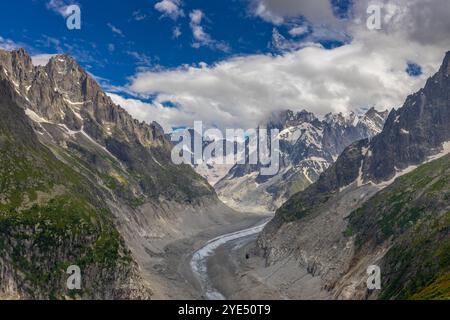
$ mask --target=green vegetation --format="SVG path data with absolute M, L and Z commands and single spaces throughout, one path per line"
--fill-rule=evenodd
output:
M 376 250 L 376 247 L 387 243 L 390 247 L 383 260 L 383 288 L 379 297 L 383 299 L 450 299 L 449 283 L 450 263 L 450 214 L 448 207 L 450 196 L 450 155 L 422 166 L 410 173 L 397 179 L 392 185 L 380 192 L 352 214 L 349 219 L 349 225 L 346 235 L 356 235 L 357 256 Z
M 433 282 L 424 288 L 419 292 L 411 296 L 411 300 L 441 300 L 443 299 L 450 300 L 450 271 L 444 275 Z
M 111 221 L 112 214 L 102 204 L 101 193 L 81 175 L 58 160 L 45 148 L 41 146 L 16 145 L 6 142 L 0 150 L 0 256 L 12 269 L 15 281 L 19 283 L 24 295 L 34 298 L 92 297 L 95 289 L 99 293 L 102 287 L 112 285 L 113 276 L 117 270 L 129 266 L 132 260 L 129 252 L 125 252 L 123 241 Z M 77 265 L 82 269 L 82 273 L 91 276 L 92 283 L 83 283 L 83 291 L 66 291 L 65 282 L 67 278 L 65 271 L 69 265 Z M 100 283 L 97 288 L 93 287 L 96 281 Z M 109 278 L 103 279 L 106 274 Z

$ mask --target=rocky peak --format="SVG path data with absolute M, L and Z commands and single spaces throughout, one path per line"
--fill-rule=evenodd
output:
M 209 185 L 189 168 L 174 165 L 170 160 L 172 145 L 164 134 L 162 127 L 156 123 L 148 124 L 134 119 L 121 107 L 113 103 L 91 76 L 78 65 L 74 59 L 67 55 L 59 55 L 52 57 L 46 66 L 33 66 L 29 55 L 23 50 L 9 52 L 0 50 L 0 78 L 8 89 L 6 90 L 19 107 L 23 109 L 44 144 L 63 149 L 58 152 L 68 151 L 77 154 L 90 164 L 95 172 L 109 174 L 111 167 L 101 158 L 108 158 L 114 162 L 120 172 L 115 174 L 127 176 L 131 171 L 135 184 L 132 189 L 127 191 L 127 197 L 141 196 L 182 201 L 199 202 L 202 195 L 215 200 L 215 194 Z M 122 184 L 125 178 L 121 177 L 118 181 Z
M 450 142 L 450 79 L 443 71 L 447 72 L 448 64 L 450 56 L 447 54 L 440 71 L 428 80 L 425 87 L 407 98 L 402 108 L 390 112 L 385 123 L 383 130 L 371 140 L 362 140 L 353 144 L 344 151 L 337 161 L 337 165 L 332 167 L 323 177 L 320 183 L 329 192 L 334 192 L 340 188 L 348 186 L 351 181 L 358 181 L 358 185 L 385 183 L 409 169 L 422 164 L 443 151 L 444 143 Z M 369 110 L 365 116 L 368 120 L 386 116 L 386 112 L 377 114 L 374 110 Z M 342 180 L 335 178 L 343 174 L 350 179 Z M 351 161 L 347 160 L 350 156 L 355 158 Z
M 34 68 L 31 58 L 28 54 L 24 49 L 20 49 L 15 51 L 10 52 L 6 51 L 0 49 L 0 65 L 5 71 L 6 76 L 12 80 L 17 84 L 24 83 L 29 83 L 32 79 L 32 75 Z
M 33 66 L 31 58 L 25 50 L 21 49 L 16 51 L 9 52 L 0 50 L 0 67 L 4 68 L 7 79 L 13 83 L 18 93 L 28 102 L 26 107 L 47 121 L 67 126 L 70 130 L 77 131 L 83 130 L 102 145 L 114 130 L 126 139 L 132 141 L 137 140 L 144 146 L 163 146 L 167 147 L 171 144 L 165 139 L 163 129 L 155 123 L 149 125 L 134 119 L 123 109 L 113 103 L 96 82 L 71 56 L 65 54 L 53 56 L 45 66 Z
M 324 122 L 330 125 L 334 126 L 338 126 L 345 127 L 343 126 L 353 125 L 358 117 L 354 112 L 351 112 L 347 115 L 343 114 L 345 113 L 339 112 L 341 113 L 330 113 L 324 116 Z
M 373 107 L 372 106 L 365 114 L 365 116 L 369 119 L 377 122 L 381 121 L 384 122 L 387 118 L 389 114 L 389 110 L 382 111 L 378 111 Z
M 283 111 L 277 112 L 272 113 L 268 121 L 267 120 L 267 125 L 268 129 L 277 128 L 275 129 L 283 130 L 289 127 L 298 126 L 304 123 L 316 123 L 317 125 L 318 120 L 314 114 L 306 110 L 303 110 L 299 112 L 295 112 L 291 110 L 287 110 Z
M 445 75 L 449 75 L 450 73 L 450 51 L 448 51 L 445 56 L 443 63 L 440 69 L 440 73 L 443 73 Z
M 45 72 L 47 73 L 55 88 L 59 91 L 67 96 L 70 100 L 77 101 L 93 101 L 100 98 L 104 98 L 104 95 L 101 89 L 95 81 L 86 71 L 82 69 L 74 59 L 68 55 L 58 55 L 51 58 L 48 63 L 44 68 Z
M 260 205 L 266 210 L 274 210 L 291 195 L 305 188 L 318 179 L 321 173 L 331 165 L 342 151 L 353 142 L 366 138 L 371 138 L 382 130 L 387 112 L 381 113 L 375 110 L 371 110 L 365 115 L 359 115 L 352 113 L 347 116 L 343 114 L 329 114 L 324 120 L 320 120 L 312 113 L 304 110 L 296 113 L 290 110 L 272 114 L 268 124 L 268 129 L 275 128 L 280 129 L 280 170 L 277 175 L 270 177 L 259 175 L 260 166 L 240 165 L 234 166 L 224 178 L 215 185 L 216 189 L 226 203 L 238 207 Z M 230 194 L 234 195 L 232 200 Z

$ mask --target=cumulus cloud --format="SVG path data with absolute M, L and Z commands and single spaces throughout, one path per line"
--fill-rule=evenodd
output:
M 288 108 L 296 110 L 305 108 L 321 116 L 329 112 L 346 112 L 372 106 L 382 109 L 401 106 L 407 95 L 422 87 L 427 77 L 436 72 L 446 51 L 450 49 L 450 25 L 442 12 L 450 12 L 450 2 L 446 0 L 403 0 L 379 1 L 383 6 L 383 29 L 379 31 L 367 30 L 366 23 L 368 1 L 361 0 L 352 10 L 350 19 L 345 27 L 352 40 L 339 48 L 327 50 L 314 43 L 304 47 L 286 50 L 277 55 L 263 54 L 230 58 L 212 65 L 201 64 L 174 69 L 141 72 L 132 77 L 129 84 L 125 89 L 137 96 L 156 96 L 154 104 L 144 104 L 135 99 L 121 101 L 143 120 L 152 121 L 160 118 L 166 129 L 172 126 L 191 125 L 194 120 L 203 120 L 211 126 L 253 128 L 271 112 Z M 412 78 L 406 71 L 408 63 L 415 63 L 422 68 L 422 75 Z M 282 12 L 282 8 L 271 7 L 281 18 L 283 14 L 291 15 L 288 10 Z M 198 14 L 191 17 L 193 23 L 200 24 L 203 16 Z M 177 108 L 164 108 L 164 101 L 171 101 Z M 264 1 L 268 8 L 275 3 Z M 288 5 L 288 0 L 279 2 Z
M 168 17 L 174 20 L 176 20 L 180 17 L 184 16 L 184 13 L 180 6 L 181 6 L 181 1 L 179 0 L 162 0 L 164 1 L 157 2 L 154 7 L 155 9 L 163 14 L 163 16 Z
M 446 43 L 450 30 L 450 19 L 447 18 L 450 11 L 450 1 L 444 0 L 364 0 L 356 2 L 353 11 L 356 21 L 360 17 L 364 17 L 369 4 L 377 4 L 381 6 L 383 22 L 381 32 L 388 34 L 396 34 L 401 33 L 403 37 L 419 43 L 425 46 Z
M 297 17 L 302 15 L 312 23 L 316 24 L 333 23 L 338 23 L 338 20 L 333 13 L 333 9 L 330 0 L 313 0 L 315 1 L 307 0 L 250 0 L 251 9 L 253 14 L 269 22 L 276 24 L 283 24 L 287 19 Z
M 186 115 L 181 111 L 176 108 L 168 108 L 163 105 L 163 103 L 156 101 L 152 103 L 148 103 L 135 99 L 125 98 L 115 93 L 108 93 L 113 102 L 121 106 L 131 114 L 134 118 L 149 122 L 156 121 L 163 127 L 166 132 L 170 132 L 175 125 L 184 123 L 187 119 Z

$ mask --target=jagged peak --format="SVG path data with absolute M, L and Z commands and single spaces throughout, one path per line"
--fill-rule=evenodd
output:
M 273 112 L 268 119 L 267 124 L 268 128 L 277 128 L 281 130 L 289 126 L 299 125 L 303 123 L 313 123 L 319 121 L 317 117 L 313 113 L 306 110 L 305 108 L 298 112 L 287 109 L 280 111 Z
M 0 48 L 0 52 L 5 53 L 10 55 L 15 54 L 26 56 L 30 57 L 30 56 L 26 50 L 27 49 L 21 48 L 14 50 L 7 50 Z
M 76 61 L 71 55 L 64 53 L 66 54 L 59 54 L 52 56 L 49 60 L 47 64 L 47 67 L 49 64 L 53 64 L 61 62 L 69 63 L 78 66 L 81 70 L 81 68 Z
M 383 117 L 381 118 L 386 119 L 390 111 L 387 109 L 380 111 L 375 108 L 376 107 L 371 107 L 369 110 L 368 109 L 364 115 L 369 118 L 372 118 L 378 116 Z
M 23 48 L 19 48 L 19 49 L 12 51 L 11 52 L 12 55 L 14 55 L 22 57 L 28 60 L 31 60 L 31 57 L 27 51 Z
M 445 55 L 441 69 L 445 71 L 445 74 L 449 74 L 450 72 L 450 51 L 447 51 Z
M 450 51 L 447 51 L 444 57 L 443 61 L 439 70 L 435 75 L 429 78 L 427 84 L 431 81 L 433 81 L 436 77 L 443 76 L 449 76 L 450 74 Z M 426 84 L 425 89 L 427 86 Z

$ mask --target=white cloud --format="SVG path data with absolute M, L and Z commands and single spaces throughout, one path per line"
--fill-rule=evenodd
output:
M 297 26 L 293 27 L 289 30 L 289 34 L 294 37 L 300 36 L 306 34 L 308 31 L 308 27 L 304 26 Z
M 203 12 L 202 11 L 197 9 L 197 10 L 192 11 L 190 14 L 191 23 L 196 25 L 200 25 L 204 16 Z
M 148 56 L 146 54 L 134 51 L 128 51 L 127 54 L 135 59 L 137 64 L 140 66 L 150 66 L 152 61 L 152 59 Z
M 137 10 L 133 12 L 132 16 L 135 21 L 141 21 L 147 18 L 147 14 L 143 13 L 139 10 Z
M 351 42 L 335 49 L 327 50 L 314 44 L 304 48 L 287 48 L 279 55 L 262 54 L 229 58 L 214 65 L 201 64 L 194 66 L 184 66 L 176 69 L 141 72 L 132 77 L 126 90 L 139 96 L 156 95 L 155 103 L 150 105 L 131 99 L 122 102 L 129 105 L 141 120 L 160 120 L 166 129 L 172 126 L 191 125 L 194 120 L 202 120 L 209 124 L 224 127 L 254 127 L 273 111 L 287 109 L 307 109 L 320 115 L 332 112 L 358 110 L 362 107 L 375 106 L 382 109 L 400 106 L 408 95 L 423 86 L 427 77 L 436 72 L 446 51 L 450 49 L 450 23 L 443 12 L 450 12 L 450 1 L 444 0 L 387 0 L 383 3 L 390 4 L 383 10 L 390 15 L 383 15 L 385 22 L 381 31 L 370 31 L 365 27 L 366 7 L 359 5 L 355 6 L 352 18 L 344 28 L 352 37 Z M 410 77 L 405 71 L 408 61 L 419 63 L 424 73 L 421 77 Z M 197 13 L 191 17 L 192 22 L 199 24 L 204 16 Z M 163 101 L 172 101 L 178 108 L 163 108 Z M 296 44 L 289 40 L 283 44 Z
M 173 28 L 172 37 L 175 39 L 179 38 L 182 34 L 181 28 L 178 26 L 177 26 Z
M 71 5 L 79 5 L 77 1 L 71 0 L 51 0 L 46 3 L 46 5 L 47 9 L 51 10 L 59 14 L 64 17 L 66 17 L 71 13 L 67 11 L 67 8 Z
M 209 35 L 205 32 L 201 24 L 203 17 L 203 12 L 200 10 L 194 10 L 194 11 L 190 13 L 191 24 L 190 22 L 190 24 L 194 38 L 199 43 L 203 44 L 207 44 L 211 42 L 212 40 Z
M 400 105 L 408 94 L 423 84 L 424 78 L 411 78 L 404 72 L 406 61 L 417 56 L 401 53 L 391 58 L 375 52 L 367 55 L 361 42 L 331 50 L 312 47 L 277 56 L 262 55 L 234 58 L 209 67 L 189 67 L 163 72 L 146 72 L 136 75 L 129 89 L 140 94 L 157 94 L 157 102 L 171 101 L 179 105 L 176 118 L 166 117 L 167 121 L 171 121 L 171 125 L 189 125 L 195 120 L 203 120 L 210 125 L 248 127 L 254 127 L 271 112 L 288 108 L 297 109 L 306 108 L 320 115 L 330 112 L 346 111 L 374 105 L 382 109 Z M 415 60 L 420 61 L 429 75 L 437 66 L 436 62 L 441 58 L 440 54 L 431 56 L 427 54 Z M 147 110 L 146 120 L 152 119 L 154 112 Z M 423 64 L 427 59 L 429 64 Z
M 47 65 L 47 64 L 51 58 L 55 56 L 57 54 L 39 54 L 31 57 L 34 66 L 43 66 Z
M 180 8 L 181 4 L 181 0 L 164 0 L 155 4 L 154 8 L 158 11 L 162 13 L 164 17 L 169 17 L 174 20 L 176 20 L 180 17 L 184 16 L 184 11 Z
M 111 23 L 107 23 L 107 25 L 111 30 L 114 33 L 122 37 L 125 37 L 124 33 L 120 29 L 116 27 L 112 24 Z
M 202 22 L 204 18 L 204 13 L 200 10 L 197 9 L 192 11 L 189 15 L 190 19 L 190 25 L 195 42 L 193 44 L 193 48 L 199 48 L 205 46 L 214 49 L 220 50 L 228 53 L 231 49 L 226 43 L 215 40 L 207 33 L 203 29 Z
M 275 28 L 273 28 L 272 35 L 271 47 L 276 50 L 281 51 L 290 51 L 312 46 L 321 46 L 312 42 L 308 42 L 303 40 L 299 41 L 287 39 Z
M 434 45 L 440 43 L 446 43 L 450 32 L 450 19 L 448 19 L 448 12 L 450 12 L 450 1 L 446 0 L 365 0 L 355 2 L 354 14 L 356 19 L 359 17 L 365 17 L 365 13 L 370 3 L 379 3 L 382 7 L 382 16 L 383 20 L 382 27 L 382 32 L 386 34 L 395 34 L 401 33 L 403 37 L 419 43 L 423 45 Z M 362 21 L 364 25 L 366 21 Z
M 183 114 L 183 112 L 175 108 L 167 108 L 163 106 L 160 102 L 150 103 L 146 103 L 136 99 L 127 99 L 117 94 L 113 93 L 108 93 L 108 97 L 109 95 L 113 101 L 113 102 L 121 106 L 131 114 L 134 118 L 147 121 L 149 123 L 155 121 L 162 125 L 166 132 L 170 132 L 174 124 L 180 124 L 184 123 L 186 119 L 186 115 Z
M 18 50 L 20 48 L 24 48 L 27 46 L 9 39 L 6 39 L 0 36 L 0 49 L 2 49 L 8 51 Z M 36 66 L 39 66 L 46 65 L 51 58 L 57 54 L 36 54 L 32 56 L 31 56 L 33 64 Z M 33 48 L 32 51 L 34 51 Z
M 288 19 L 302 15 L 312 23 L 317 24 L 321 24 L 325 23 L 332 24 L 338 23 L 338 19 L 334 15 L 330 0 L 313 0 L 315 1 L 307 0 L 249 0 L 251 4 L 251 10 L 254 15 L 258 16 L 267 21 L 278 25 L 284 23 Z

